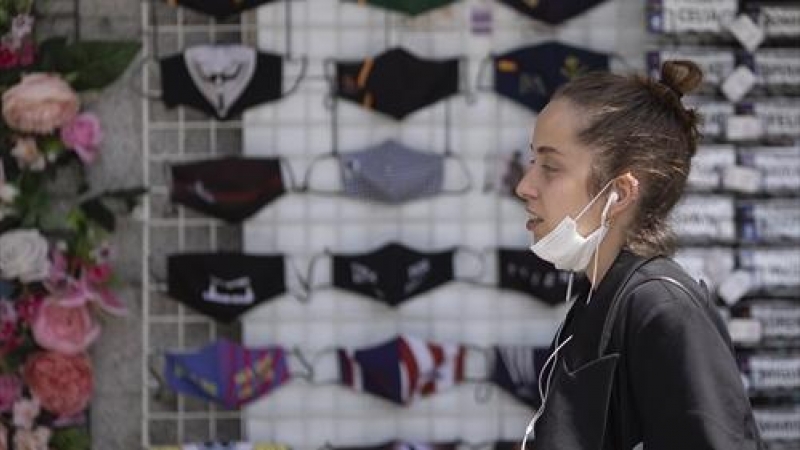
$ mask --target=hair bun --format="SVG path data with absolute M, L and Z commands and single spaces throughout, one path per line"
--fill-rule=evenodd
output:
M 660 77 L 659 81 L 668 87 L 680 97 L 692 91 L 699 86 L 703 78 L 702 70 L 693 62 L 688 60 L 667 60 L 662 64 Z

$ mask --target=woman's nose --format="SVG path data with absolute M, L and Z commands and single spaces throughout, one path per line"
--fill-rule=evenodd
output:
M 515 192 L 517 196 L 524 200 L 532 199 L 538 196 L 538 192 L 534 186 L 533 181 L 534 181 L 532 176 L 533 168 L 529 167 L 526 171 L 524 175 L 520 180 L 515 188 Z

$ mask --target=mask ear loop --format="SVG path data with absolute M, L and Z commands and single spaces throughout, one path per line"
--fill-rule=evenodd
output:
M 594 262 L 592 272 L 591 287 L 587 296 L 586 304 L 588 305 L 592 299 L 592 295 L 595 289 L 597 274 L 597 268 L 599 256 L 599 247 L 602 242 L 602 239 L 597 245 L 594 252 Z M 608 223 L 608 212 L 611 206 L 616 203 L 619 197 L 617 191 L 612 191 L 601 213 L 601 227 L 607 227 Z M 570 289 L 571 287 L 571 280 L 570 281 Z
M 336 60 L 332 58 L 325 58 L 323 61 L 323 76 L 329 87 L 328 94 L 323 100 L 323 106 L 328 110 L 334 110 L 334 106 L 336 102 L 336 80 L 335 76 L 336 68 Z
M 152 26 L 150 37 L 152 51 L 152 55 L 143 56 L 139 62 L 134 65 L 133 73 L 137 73 L 141 70 L 147 70 L 148 62 L 158 62 L 159 51 L 158 46 L 158 28 L 157 21 L 156 4 L 155 0 L 148 0 L 148 7 L 150 14 Z M 153 101 L 161 100 L 163 92 L 148 92 L 141 88 L 137 87 L 134 83 L 136 77 L 130 77 L 128 84 L 129 89 L 139 96 Z M 146 78 L 150 74 L 145 74 Z
M 460 252 L 473 257 L 479 262 L 480 266 L 477 274 L 471 277 L 461 278 L 457 281 L 461 281 L 479 285 L 481 280 L 485 274 L 485 260 L 481 252 L 466 246 L 457 246 L 454 250 L 454 258 L 455 254 Z
M 173 166 L 170 161 L 164 161 L 162 167 L 163 175 L 166 183 L 168 198 L 167 205 L 168 207 L 167 214 L 171 216 L 175 216 L 179 213 L 178 204 L 177 206 L 173 200 L 172 202 L 172 192 L 174 188 L 174 179 L 172 170 Z
M 155 353 L 152 361 L 149 361 L 147 365 L 148 371 L 156 384 L 156 391 L 153 395 L 153 398 L 158 401 L 163 402 L 167 400 L 169 392 L 166 380 L 162 373 L 166 365 L 165 359 L 166 357 L 163 351 L 159 351 Z M 161 372 L 158 367 L 160 363 L 161 367 Z
M 474 344 L 461 344 L 467 350 L 475 352 L 483 356 L 485 360 L 485 366 L 487 369 L 487 374 L 484 378 L 478 377 L 464 377 L 464 381 L 476 384 L 473 395 L 476 402 L 480 404 L 486 404 L 491 399 L 493 390 L 488 378 L 488 374 L 492 366 L 493 358 L 491 350 Z
M 168 293 L 167 285 L 168 281 L 167 278 L 161 276 L 155 272 L 153 263 L 154 255 L 148 255 L 149 265 L 149 275 L 152 279 L 152 283 L 150 283 L 154 285 L 156 293 L 164 294 Z
M 320 360 L 324 357 L 328 355 L 332 354 L 337 357 L 337 365 L 338 363 L 338 355 L 336 355 L 341 348 L 334 346 L 328 346 L 319 350 L 310 358 L 309 365 L 312 367 L 316 367 Z M 321 385 L 339 385 L 339 379 L 334 379 L 322 381 L 317 381 L 315 377 L 311 380 L 314 384 Z M 312 376 L 317 374 L 316 370 L 312 370 Z
M 291 269 L 301 288 L 303 292 L 293 292 L 287 289 L 287 293 L 288 293 L 296 299 L 302 303 L 308 303 L 309 299 L 309 293 L 307 287 L 307 281 L 303 277 L 302 273 L 294 262 L 294 260 L 287 255 L 284 255 L 284 260 Z
M 480 288 L 493 289 L 497 286 L 479 281 L 484 277 L 486 268 L 486 254 L 488 249 L 481 250 L 469 249 L 466 247 L 457 247 L 457 251 L 461 249 L 467 250 L 480 259 L 481 265 L 480 272 L 478 276 L 466 278 L 462 278 L 457 281 L 469 284 Z
M 294 93 L 298 88 L 302 80 L 306 77 L 308 62 L 308 57 L 304 55 L 298 59 L 301 65 L 300 73 L 297 77 L 292 86 L 286 91 L 281 95 L 284 97 L 288 96 Z M 291 57 L 287 57 L 286 60 L 288 62 L 294 62 L 298 61 Z M 285 2 L 288 4 L 289 2 Z
M 314 376 L 314 370 L 313 366 L 309 360 L 307 359 L 299 348 L 300 347 L 293 347 L 289 352 L 301 365 L 305 371 L 291 374 L 292 377 L 302 379 L 309 383 L 313 382 Z
M 317 254 L 312 257 L 308 265 L 305 279 L 302 281 L 306 292 L 306 301 L 309 301 L 314 291 L 331 288 L 333 284 L 324 284 L 312 285 L 316 266 L 319 260 L 325 257 L 331 258 L 333 256 L 331 252 L 328 248 L 325 248 L 323 253 Z
M 285 170 L 289 183 L 287 186 L 288 187 L 287 192 L 300 192 L 302 187 L 297 185 L 296 178 L 294 172 L 288 159 L 282 155 L 275 156 L 278 161 L 281 168 L 282 179 Z
M 459 59 L 459 72 L 460 84 L 462 84 L 461 92 L 463 92 L 467 105 L 473 105 L 476 101 L 475 93 L 470 89 L 469 74 L 469 58 L 466 56 L 461 56 Z
M 465 161 L 460 157 L 455 155 L 449 147 L 448 147 L 443 157 L 446 159 L 451 159 L 457 163 L 461 171 L 464 175 L 465 181 L 465 186 L 451 190 L 443 190 L 442 195 L 458 195 L 466 193 L 472 189 L 473 181 L 471 174 Z
M 304 173 L 302 184 L 298 187 L 298 192 L 309 193 L 320 195 L 336 196 L 340 195 L 340 191 L 332 190 L 328 191 L 320 189 L 311 189 L 310 186 L 311 174 L 315 166 L 320 162 L 326 159 L 339 159 L 338 153 L 335 151 L 332 152 L 316 156 L 312 160 L 306 169 Z
M 490 63 L 492 63 L 494 59 L 494 53 L 490 53 L 481 60 L 478 67 L 478 72 L 476 77 L 475 86 L 475 90 L 478 92 L 493 92 L 493 86 L 486 85 L 482 84 L 483 79 L 484 81 L 485 72 Z

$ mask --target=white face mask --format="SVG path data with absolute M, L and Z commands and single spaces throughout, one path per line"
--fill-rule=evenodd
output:
M 558 270 L 581 271 L 585 270 L 593 253 L 597 251 L 608 230 L 607 221 L 607 214 L 609 209 L 618 199 L 618 195 L 614 190 L 610 195 L 601 215 L 601 225 L 586 237 L 581 236 L 577 230 L 577 221 L 603 193 L 610 185 L 610 181 L 580 212 L 574 219 L 569 216 L 564 217 L 557 227 L 542 238 L 538 240 L 530 247 L 531 251 L 541 258 L 554 264 Z

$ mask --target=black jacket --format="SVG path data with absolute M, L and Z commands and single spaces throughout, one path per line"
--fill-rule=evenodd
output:
M 542 415 L 536 425 L 531 448 L 535 450 L 629 450 L 642 442 L 645 450 L 754 450 L 763 448 L 725 326 L 709 301 L 703 288 L 668 258 L 645 259 L 623 250 L 586 304 L 586 294 L 579 296 L 567 315 L 559 343 L 572 336 L 558 354 Z M 608 344 L 601 338 L 605 332 Z

